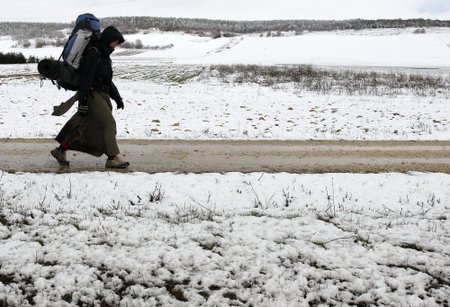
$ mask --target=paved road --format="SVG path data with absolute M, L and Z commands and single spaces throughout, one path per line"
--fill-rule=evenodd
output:
M 160 172 L 191 172 L 195 173 L 212 172 L 278 172 L 301 173 L 351 172 L 406 172 L 410 171 L 450 173 L 450 141 L 433 142 L 406 141 L 377 141 L 373 142 L 359 141 L 202 141 L 180 140 L 120 140 L 119 145 L 126 160 L 130 161 L 131 166 L 127 171 L 139 171 L 151 173 Z M 98 158 L 75 152 L 69 152 L 70 167 L 60 167 L 49 153 L 56 145 L 55 141 L 47 139 L 34 140 L 26 139 L 0 139 L 0 170 L 11 172 L 61 172 L 104 171 L 105 157 Z

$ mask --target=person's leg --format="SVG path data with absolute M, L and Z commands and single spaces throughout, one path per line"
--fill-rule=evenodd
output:
M 64 126 L 59 133 L 55 139 L 61 145 L 50 152 L 53 157 L 57 160 L 60 165 L 67 166 L 69 165 L 69 161 L 67 159 L 66 151 L 69 149 L 74 140 L 78 138 L 74 135 L 77 131 L 76 128 L 78 125 L 79 120 L 74 115 Z
M 109 96 L 103 93 L 95 91 L 97 92 L 93 92 L 93 98 L 90 99 L 88 103 L 89 108 L 88 112 L 88 116 L 92 117 L 92 120 L 89 120 L 90 130 L 86 135 L 89 144 L 92 144 L 101 149 L 103 153 L 109 156 L 117 156 L 120 152 L 117 144 L 116 135 L 116 123 L 112 113 L 112 105 Z
M 69 142 L 68 141 L 64 141 L 59 147 L 54 149 L 51 151 L 51 155 L 55 158 L 60 165 L 65 166 L 69 166 L 70 163 L 69 162 L 67 159 L 67 157 L 66 152 L 69 146 Z
M 109 96 L 103 93 L 95 92 L 94 96 L 93 111 L 92 109 L 93 114 L 97 120 L 103 134 L 102 136 L 98 135 L 98 139 L 102 139 L 103 143 L 103 152 L 107 155 L 108 159 L 105 166 L 108 168 L 125 168 L 129 166 L 129 163 L 119 158 L 118 155 L 120 152 L 117 142 L 116 137 L 117 132 L 115 119 L 112 114 L 112 108 L 111 101 Z
M 58 148 L 58 150 L 64 153 L 65 152 L 69 149 L 70 145 L 70 141 L 68 140 L 66 140 L 62 142 Z

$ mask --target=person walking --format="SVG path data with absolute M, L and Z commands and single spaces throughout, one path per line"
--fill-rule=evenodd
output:
M 118 157 L 120 151 L 117 144 L 116 135 L 116 123 L 112 113 L 111 98 L 115 101 L 118 109 L 124 109 L 123 100 L 117 88 L 112 81 L 113 73 L 110 55 L 116 47 L 125 41 L 121 32 L 112 25 L 103 30 L 98 41 L 85 52 L 80 68 L 80 87 L 78 91 L 78 110 L 60 131 L 55 140 L 61 145 L 51 151 L 51 155 L 57 160 L 60 165 L 68 166 L 67 150 L 73 150 L 83 152 L 99 157 L 104 153 L 107 157 L 105 168 L 127 168 L 130 164 Z

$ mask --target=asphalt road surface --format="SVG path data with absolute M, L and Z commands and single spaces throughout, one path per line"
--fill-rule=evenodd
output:
M 131 163 L 130 168 L 123 171 L 128 172 L 136 171 L 152 173 L 161 172 L 193 173 L 256 172 L 320 173 L 337 172 L 366 173 L 389 172 L 408 172 L 413 171 L 450 173 L 450 141 L 262 141 L 186 140 L 118 140 L 123 158 Z M 103 166 L 106 160 L 105 156 L 99 158 L 72 151 L 67 152 L 71 167 L 61 167 L 50 154 L 50 150 L 56 147 L 56 141 L 48 139 L 0 139 L 0 170 L 10 172 L 53 172 L 111 171 Z

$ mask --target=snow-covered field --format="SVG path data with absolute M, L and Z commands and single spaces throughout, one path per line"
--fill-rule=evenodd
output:
M 290 306 L 347 304 L 409 306 L 445 306 L 450 304 L 450 176 L 442 174 L 340 174 L 308 175 L 255 173 L 251 174 L 119 174 L 91 173 L 58 175 L 54 174 L 3 174 L 0 183 L 0 243 L 0 301 L 9 306 L 24 306 L 31 302 L 39 306 L 76 304 L 118 306 L 190 305 L 227 306 Z
M 0 306 L 35 306 L 93 305 L 102 306 L 209 305 L 273 306 L 342 305 L 445 306 L 450 304 L 450 176 L 446 174 L 270 174 L 264 173 L 242 174 L 129 174 L 107 173 L 51 174 L 5 173 L 0 171 Z M 307 91 L 290 83 L 267 87 L 255 84 L 225 84 L 213 79 L 202 79 L 200 67 L 210 64 L 311 64 L 337 67 L 350 66 L 368 70 L 395 70 L 448 77 L 450 58 L 450 29 L 428 29 L 426 34 L 412 34 L 413 29 L 402 30 L 323 33 L 308 33 L 302 36 L 262 37 L 255 35 L 214 40 L 176 33 L 166 34 L 155 32 L 126 37 L 130 42 L 140 38 L 145 45 L 174 47 L 131 55 L 119 49 L 114 59 L 117 84 L 125 101 L 125 111 L 115 111 L 119 138 L 250 139 L 449 140 L 449 96 L 416 96 L 410 93 L 383 96 L 324 94 Z M 0 138 L 53 138 L 74 110 L 62 117 L 51 117 L 53 106 L 69 98 L 71 93 L 57 90 L 48 80 L 41 85 L 34 65 L 0 65 Z M 12 41 L 4 36 L 0 41 L 0 51 L 21 51 L 26 55 L 59 56 L 60 48 L 24 49 L 12 48 Z
M 201 79 L 201 68 L 209 64 L 312 64 L 336 70 L 377 70 L 439 76 L 445 79 L 450 78 L 450 29 L 427 29 L 426 34 L 411 34 L 415 29 L 310 33 L 299 36 L 267 37 L 256 35 L 214 39 L 179 33 L 152 32 L 125 36 L 130 42 L 140 38 L 145 46 L 174 46 L 165 50 L 144 50 L 136 55 L 128 55 L 129 50 L 118 49 L 113 58 L 116 74 L 116 82 L 125 101 L 125 111 L 116 113 L 119 138 L 182 138 L 197 139 L 224 138 L 251 139 L 260 138 L 291 139 L 448 140 L 450 136 L 448 128 L 450 115 L 448 92 L 431 96 L 416 96 L 411 94 L 374 96 L 323 94 L 307 91 L 292 84 L 279 84 L 270 88 L 254 84 L 227 84 Z M 56 105 L 70 97 L 71 92 L 59 91 L 47 80 L 41 88 L 38 76 L 23 77 L 36 72 L 36 64 L 0 66 L 0 99 L 4 102 L 0 106 L 0 137 L 19 138 L 53 137 L 71 113 L 59 118 L 49 116 Z M 50 56 L 58 57 L 62 48 L 21 49 L 11 48 L 15 43 L 4 36 L 0 43 L 1 51 L 22 51 L 25 55 Z
M 290 139 L 303 140 L 314 139 L 340 140 L 448 140 L 450 135 L 449 126 L 450 113 L 449 98 L 441 95 L 433 97 L 408 95 L 388 96 L 351 96 L 335 94 L 322 94 L 306 91 L 291 84 L 282 84 L 275 87 L 267 87 L 254 84 L 225 84 L 216 82 L 194 81 L 185 83 L 157 82 L 153 79 L 189 71 L 189 66 L 171 66 L 175 71 L 161 70 L 160 75 L 147 80 L 135 76 L 130 79 L 118 79 L 116 83 L 125 101 L 125 110 L 115 111 L 118 127 L 118 137 L 140 139 Z M 19 76 L 0 79 L 0 137 L 5 138 L 52 138 L 75 111 L 75 107 L 63 117 L 52 117 L 53 106 L 68 99 L 73 93 L 58 90 L 47 80 L 41 88 L 38 76 L 28 77 Z M 119 66 L 120 76 L 126 78 L 134 72 L 127 73 Z M 148 70 L 151 75 L 158 67 L 151 66 Z M 28 64 L 30 71 L 35 67 Z

